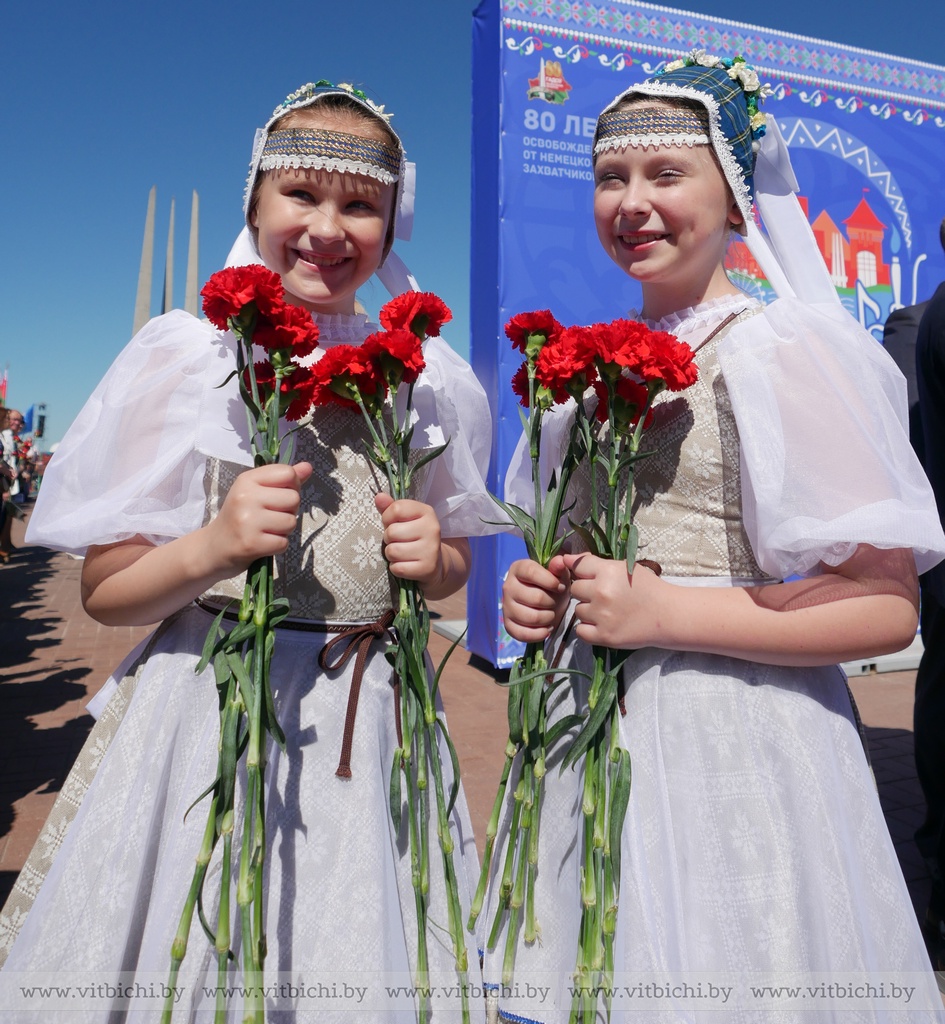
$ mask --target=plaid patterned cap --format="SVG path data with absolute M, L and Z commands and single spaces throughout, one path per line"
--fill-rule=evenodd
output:
M 757 102 L 767 94 L 767 88 L 760 85 L 755 70 L 742 60 L 707 56 L 703 51 L 694 51 L 685 58 L 671 62 L 654 76 L 628 89 L 614 100 L 603 113 L 613 110 L 621 101 L 634 96 L 649 96 L 663 99 L 686 98 L 704 105 L 708 113 L 710 141 L 739 208 L 746 220 L 751 217 L 755 152 L 752 142 L 764 133 L 765 115 L 758 113 Z M 606 140 L 595 139 L 594 155 L 606 147 Z

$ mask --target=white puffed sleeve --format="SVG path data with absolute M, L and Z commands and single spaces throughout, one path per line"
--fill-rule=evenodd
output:
M 185 535 L 201 526 L 205 503 L 204 470 L 206 454 L 251 466 L 245 417 L 234 379 L 231 387 L 219 387 L 236 366 L 231 337 L 177 309 L 151 321 L 129 342 L 93 393 L 50 460 L 27 530 L 26 541 L 82 555 L 91 544 L 107 544 L 140 535 L 155 543 Z
M 416 419 L 413 446 L 428 448 L 449 442 L 444 452 L 429 465 L 419 499 L 434 507 L 444 537 L 466 537 L 493 533 L 502 528 L 491 524 L 501 517 L 500 509 L 490 495 L 485 482 L 491 448 L 492 418 L 485 392 L 469 365 L 440 338 L 432 336 L 424 344 L 425 368 L 414 388 L 413 400 Z
M 757 315 L 735 325 L 719 347 L 719 359 L 739 431 L 745 527 L 759 563 L 766 572 L 780 577 L 811 572 L 820 561 L 835 566 L 850 557 L 860 542 L 880 548 L 913 548 L 919 573 L 928 569 L 945 556 L 945 541 L 931 489 L 908 441 L 906 395 L 903 378 L 887 353 L 838 305 L 813 306 L 782 298 Z

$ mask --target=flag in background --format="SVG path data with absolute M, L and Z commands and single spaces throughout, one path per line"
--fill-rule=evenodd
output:
M 31 405 L 24 415 L 24 421 L 22 431 L 24 434 L 33 432 L 33 424 L 35 405 Z
M 6 401 L 8 378 L 8 368 L 5 368 L 3 372 L 2 378 L 0 378 L 0 404 L 5 405 Z

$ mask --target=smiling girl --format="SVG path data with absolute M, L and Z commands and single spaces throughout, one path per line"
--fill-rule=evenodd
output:
M 840 662 L 903 649 L 916 634 L 917 574 L 943 557 L 945 543 L 930 492 L 904 432 L 904 385 L 890 358 L 841 308 L 791 186 L 790 160 L 775 123 L 756 110 L 761 87 L 748 65 L 695 53 L 618 97 L 600 116 L 596 130 L 594 213 L 599 240 L 612 260 L 642 286 L 643 308 L 630 315 L 680 337 L 694 349 L 700 380 L 684 393 L 661 393 L 643 446 L 654 453 L 636 465 L 634 520 L 640 535 L 640 557 L 660 563 L 663 574 L 575 551 L 554 559 L 547 570 L 528 560 L 513 564 L 502 595 L 506 627 L 519 640 L 541 642 L 573 616 L 574 632 L 561 663 L 588 667 L 591 644 L 626 649 L 620 742 L 630 753 L 634 775 L 623 833 L 612 1020 L 655 1022 L 942 1021 L 942 1005 L 879 802 Z M 548 763 L 537 892 L 542 939 L 516 949 L 515 984 L 499 992 L 498 1007 L 508 1021 L 562 1022 L 569 1017 L 581 903 L 581 772 L 555 770 L 559 755 Z M 725 275 L 724 258 L 732 230 L 743 234 L 779 297 L 767 307 L 741 293 Z M 542 440 L 547 476 L 561 462 L 574 406 L 550 415 Z M 513 503 L 528 505 L 531 483 L 512 472 L 505 493 Z M 576 682 L 555 716 L 585 709 L 586 688 Z M 569 517 L 579 523 L 590 504 L 586 476 Z M 498 989 L 501 955 L 487 956 L 485 979 Z M 754 223 L 756 200 L 777 253 Z M 777 996 L 794 984 L 804 1000 Z
M 234 337 L 179 310 L 147 324 L 117 360 L 58 449 L 30 526 L 30 541 L 85 555 L 81 582 L 85 607 L 99 621 L 115 625 L 163 621 L 148 642 L 118 669 L 97 701 L 105 713 L 66 789 L 77 814 L 58 805 L 8 909 L 8 935 L 20 930 L 3 973 L 80 978 L 99 995 L 69 1006 L 69 1021 L 157 1020 L 163 1000 L 144 983 L 166 981 L 172 943 L 204 826 L 200 812 L 186 813 L 216 772 L 219 713 L 213 671 L 194 672 L 216 611 L 243 594 L 243 572 L 258 556 L 276 556 L 276 590 L 292 604 L 276 645 L 270 676 L 286 749 L 271 749 L 267 776 L 268 898 L 267 1012 L 271 1021 L 414 1021 L 417 1010 L 408 990 L 415 964 L 414 894 L 408 843 L 389 821 L 388 776 L 399 741 L 394 686 L 384 649 L 390 640 L 391 574 L 420 583 L 429 597 L 449 595 L 464 583 L 470 563 L 466 537 L 492 508 L 483 481 L 489 443 L 489 404 L 468 366 L 437 337 L 424 343 L 425 369 L 414 387 L 417 445 L 450 444 L 428 472 L 416 474 L 416 494 L 395 502 L 384 492 L 366 453 L 367 434 L 359 413 L 336 406 L 315 408 L 295 436 L 295 464 L 251 468 L 245 416 L 236 386 Z M 315 357 L 340 343 L 359 345 L 377 328 L 356 310 L 356 291 L 388 260 L 408 175 L 401 143 L 381 108 L 349 87 L 306 85 L 285 99 L 256 138 L 245 202 L 246 228 L 231 262 L 261 262 L 280 275 L 289 301 L 310 311 L 320 333 Z M 175 1020 L 214 1020 L 214 950 L 194 926 Z M 461 793 L 450 823 L 463 891 L 463 859 L 476 854 Z M 430 941 L 430 970 L 456 980 L 449 942 Z M 50 1006 L 23 998 L 7 1020 L 49 1021 Z M 432 872 L 430 917 L 447 919 L 441 880 Z M 338 632 L 363 659 L 321 655 Z M 437 1020 L 460 1019 L 459 994 L 438 1006 Z M 50 866 L 41 853 L 62 844 Z

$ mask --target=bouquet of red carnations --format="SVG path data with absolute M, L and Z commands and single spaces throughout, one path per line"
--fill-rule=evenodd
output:
M 592 554 L 625 562 L 632 574 L 638 547 L 637 529 L 632 521 L 634 466 L 648 454 L 640 448 L 654 399 L 664 390 L 680 391 L 698 378 L 691 348 L 671 335 L 630 320 L 561 329 L 547 312 L 514 317 L 505 330 L 527 357 L 511 384 L 530 413 L 526 425 L 535 494 L 535 514 L 502 503 L 525 538 L 529 556 L 546 566 L 572 531 Z M 586 709 L 548 724 L 548 700 L 566 678 L 536 645 L 530 645 L 510 674 L 510 735 L 506 761 L 486 839 L 486 855 L 470 929 L 478 913 L 490 868 L 498 820 L 514 758 L 521 764 L 499 891 L 499 901 L 487 946 L 494 947 L 503 920 L 508 919 L 502 983 L 512 981 L 520 911 L 524 903 L 524 941 L 529 944 L 540 937 L 533 885 L 538 868 L 538 832 L 546 754 L 555 744 L 566 743 L 561 770 L 580 764 L 583 771 L 582 824 L 581 919 L 571 1020 L 594 1021 L 600 993 L 609 991 L 614 969 L 614 942 L 620 875 L 620 841 L 630 795 L 630 754 L 619 742 L 620 669 L 630 652 L 594 646 Z M 558 470 L 545 483 L 541 479 L 541 420 L 552 404 L 573 403 L 570 431 Z M 590 480 L 589 512 L 584 520 L 564 526 L 568 486 L 578 465 L 586 463 Z

